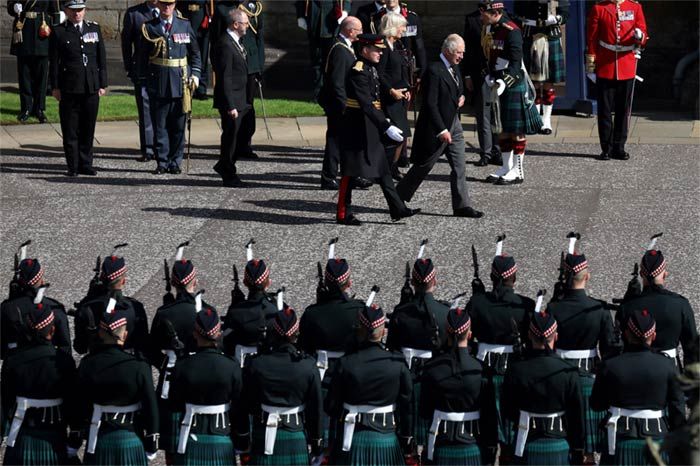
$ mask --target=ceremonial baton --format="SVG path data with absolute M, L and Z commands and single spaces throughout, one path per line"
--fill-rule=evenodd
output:
M 261 79 L 255 78 L 256 79 L 260 96 L 262 112 L 263 112 L 263 118 L 266 130 L 268 140 L 272 140 L 272 136 L 269 127 L 265 107 L 262 85 Z
M 634 98 L 635 86 L 637 81 L 643 82 L 644 80 L 643 78 L 637 75 L 638 62 L 641 58 L 641 50 L 637 48 L 634 52 L 635 60 L 635 67 L 634 76 L 631 93 L 630 97 L 629 108 L 627 112 L 627 129 L 629 132 L 630 125 L 633 102 Z

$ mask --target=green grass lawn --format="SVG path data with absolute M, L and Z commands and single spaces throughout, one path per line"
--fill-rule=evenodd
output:
M 98 117 L 99 121 L 137 120 L 137 111 L 134 96 L 120 91 L 116 91 L 101 98 Z M 323 111 L 317 104 L 306 101 L 279 99 L 265 99 L 265 108 L 268 117 L 282 117 L 323 116 Z M 19 124 L 16 118 L 20 108 L 19 95 L 15 92 L 3 90 L 0 94 L 0 124 L 5 125 Z M 212 99 L 205 101 L 193 100 L 193 118 L 205 118 L 218 117 L 218 111 L 212 108 Z M 46 114 L 50 122 L 59 122 L 57 101 L 51 96 L 47 96 L 46 103 Z M 255 99 L 256 116 L 262 117 L 262 110 L 259 99 Z M 29 123 L 37 123 L 36 118 L 30 118 Z

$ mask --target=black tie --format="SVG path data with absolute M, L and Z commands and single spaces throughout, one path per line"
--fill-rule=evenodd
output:
M 455 65 L 451 65 L 449 69 L 451 75 L 456 84 L 459 86 L 459 81 L 457 76 L 458 76 L 456 68 L 455 70 Z
M 75 26 L 77 33 L 81 35 L 82 33 L 81 29 L 80 24 L 76 24 Z

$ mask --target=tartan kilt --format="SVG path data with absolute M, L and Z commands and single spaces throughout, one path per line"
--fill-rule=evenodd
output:
M 146 456 L 142 441 L 133 431 L 122 429 L 105 432 L 101 429 L 98 435 L 95 451 L 93 454 L 85 453 L 83 461 L 83 465 L 109 465 L 132 466 L 146 466 L 148 462 Z
M 417 445 L 427 445 L 427 433 L 430 428 L 432 421 L 422 418 L 419 414 L 419 406 L 421 391 L 421 384 L 419 380 L 413 384 L 413 391 L 411 408 L 412 412 L 412 434 Z
M 527 86 L 523 79 L 509 88 L 507 88 L 499 98 L 502 132 L 507 133 L 532 135 L 538 133 L 542 126 L 542 120 L 534 104 L 534 96 L 527 96 Z
M 480 449 L 477 444 L 454 444 L 450 445 L 436 445 L 433 455 L 433 461 L 429 460 L 425 457 L 422 464 L 435 465 L 444 465 L 449 466 L 453 465 L 474 466 L 479 466 L 483 464 Z
M 363 430 L 359 430 L 357 425 L 352 440 L 352 445 L 350 451 L 346 452 L 342 450 L 342 440 L 339 438 L 335 445 L 328 464 L 337 465 L 366 466 L 388 466 L 392 465 L 401 466 L 405 464 L 402 451 L 397 437 L 395 432 L 383 433 L 367 429 Z
M 496 405 L 496 409 L 498 426 L 498 440 L 500 444 L 510 445 L 514 443 L 515 439 L 515 427 L 512 421 L 507 418 L 501 411 L 501 400 L 503 392 L 503 375 L 494 374 L 491 378 L 491 386 L 494 392 L 494 397 Z
M 647 446 L 645 439 L 622 439 L 618 436 L 616 443 L 615 455 L 609 455 L 608 450 L 606 446 L 602 455 L 600 464 L 605 465 L 632 466 L 643 465 L 654 466 L 658 464 L 652 457 Z M 662 457 L 668 465 L 668 457 L 666 453 L 662 453 Z M 659 443 L 656 439 L 654 443 Z
M 551 466 L 570 465 L 569 454 L 569 444 L 565 439 L 539 438 L 526 443 L 522 458 L 514 457 L 517 464 L 530 465 L 546 465 Z
M 566 66 L 564 52 L 562 47 L 560 38 L 556 38 L 548 37 L 548 59 L 549 75 L 546 81 L 552 83 L 563 83 L 566 79 Z M 523 48 L 523 60 L 527 70 L 530 71 L 530 52 L 532 44 L 532 36 L 531 36 L 524 39 Z
M 310 461 L 306 436 L 304 431 L 291 431 L 278 427 L 275 442 L 273 455 L 264 455 L 265 433 L 265 424 L 255 423 L 252 433 L 252 443 L 250 465 L 264 465 L 268 466 L 277 465 L 309 465 Z
M 168 401 L 158 398 L 159 410 L 159 423 L 160 429 L 159 448 L 165 452 L 173 454 L 177 453 L 177 447 L 179 439 L 180 424 L 182 419 L 182 413 L 171 411 Z
M 236 464 L 235 452 L 231 438 L 224 435 L 213 435 L 197 434 L 194 436 L 191 435 L 187 442 L 185 454 L 175 454 L 174 461 L 174 465 L 195 466 L 205 465 L 208 466 L 227 466 Z
M 3 465 L 17 465 L 58 466 L 66 463 L 66 441 L 65 430 L 63 433 L 55 429 L 44 429 L 22 426 L 16 441 L 15 446 L 6 448 L 3 460 Z
M 583 403 L 584 419 L 584 430 L 585 434 L 584 445 L 584 452 L 589 453 L 596 452 L 600 452 L 607 447 L 605 434 L 605 430 L 601 427 L 606 416 L 607 412 L 603 411 L 595 411 L 590 408 L 590 399 L 595 378 L 589 373 L 579 373 L 579 384 L 581 391 Z

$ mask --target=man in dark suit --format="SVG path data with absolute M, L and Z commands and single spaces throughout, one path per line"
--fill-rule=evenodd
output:
M 157 0 L 148 0 L 142 3 L 129 8 L 125 13 L 121 35 L 121 45 L 124 68 L 127 75 L 134 85 L 134 91 L 138 112 L 141 157 L 139 161 L 144 162 L 155 159 L 153 143 L 153 127 L 151 119 L 149 98 L 146 89 L 146 76 L 147 56 L 140 51 L 143 48 L 141 30 L 143 23 L 159 16 L 159 11 L 157 7 Z
M 218 109 L 222 120 L 222 134 L 219 160 L 213 168 L 221 176 L 224 187 L 245 187 L 236 173 L 236 141 L 242 118 L 249 109 L 246 97 L 248 74 L 245 50 L 240 42 L 249 27 L 249 19 L 245 12 L 239 9 L 232 9 L 229 14 L 229 27 L 216 44 L 213 56 L 213 67 L 217 77 L 214 92 L 214 107 Z
M 466 184 L 465 173 L 464 137 L 459 112 L 464 103 L 463 87 L 458 65 L 462 59 L 465 47 L 464 41 L 458 34 L 451 34 L 445 40 L 441 48 L 440 60 L 430 64 L 424 76 L 423 87 L 423 105 L 417 123 L 411 155 L 412 167 L 397 186 L 397 191 L 402 200 L 410 201 L 417 189 L 427 176 L 441 155 L 445 154 L 451 167 L 450 180 L 453 214 L 459 217 L 480 218 L 484 213 L 472 208 Z
M 106 54 L 100 27 L 97 23 L 84 20 L 85 10 L 84 0 L 71 0 L 66 3 L 65 10 L 68 20 L 57 26 L 51 36 L 50 49 L 50 76 L 53 96 L 58 100 L 64 151 L 68 168 L 67 176 L 74 177 L 78 174 L 92 176 L 97 175 L 92 165 L 93 153 L 93 142 L 100 97 L 106 93 L 107 81 Z

